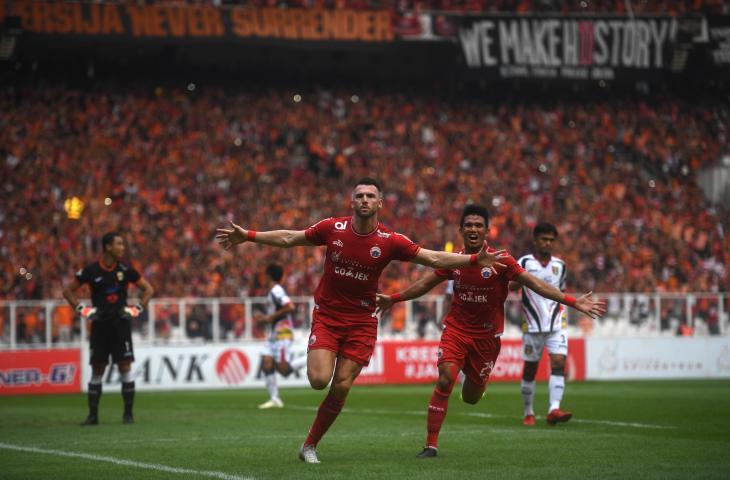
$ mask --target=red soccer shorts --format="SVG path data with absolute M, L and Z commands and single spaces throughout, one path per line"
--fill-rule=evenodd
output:
M 462 334 L 448 327 L 443 332 L 439 346 L 438 357 L 438 364 L 447 363 L 452 363 L 458 366 L 472 383 L 481 386 L 486 385 L 493 370 L 501 348 L 501 341 L 499 337 L 475 337 Z
M 340 356 L 350 359 L 364 367 L 368 365 L 374 350 L 377 337 L 377 322 L 337 326 L 333 325 L 334 320 L 319 313 L 316 309 L 313 314 L 313 321 L 307 350 L 325 349 L 333 352 Z

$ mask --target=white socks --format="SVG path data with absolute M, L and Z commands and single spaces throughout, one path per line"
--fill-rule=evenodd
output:
M 120 373 L 121 381 L 124 383 L 129 383 L 134 381 L 134 377 L 132 373 L 131 368 L 128 372 Z
M 551 375 L 549 381 L 549 400 L 550 402 L 549 411 L 559 408 L 563 396 L 565 385 L 565 376 Z
M 524 415 L 534 415 L 533 405 L 534 401 L 535 388 L 536 382 L 534 381 L 528 382 L 523 379 L 521 382 L 521 393 L 523 398 L 524 408 Z
M 276 372 L 270 374 L 265 374 L 265 378 L 267 389 L 272 400 L 279 400 L 279 393 L 278 386 L 276 378 Z

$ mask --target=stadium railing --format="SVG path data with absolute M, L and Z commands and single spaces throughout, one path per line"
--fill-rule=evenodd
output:
M 730 318 L 730 293 L 658 293 L 604 293 L 597 296 L 607 301 L 607 313 L 602 319 L 590 320 L 573 309 L 568 309 L 567 324 L 571 336 L 619 337 L 624 336 L 727 335 Z M 266 297 L 243 298 L 159 298 L 151 301 L 147 311 L 133 321 L 133 339 L 139 343 L 162 344 L 181 344 L 266 339 L 266 326 L 256 323 L 256 317 L 266 311 Z M 88 328 L 63 300 L 49 299 L 45 300 L 0 300 L 0 349 L 6 350 L 78 346 L 86 341 Z M 440 321 L 445 313 L 446 301 L 444 295 L 429 295 L 416 300 L 397 304 L 380 318 L 380 335 L 384 338 L 438 338 Z M 518 296 L 510 295 L 505 306 L 505 337 L 516 338 L 521 334 L 521 303 Z M 294 321 L 300 336 L 309 329 L 314 302 L 312 297 L 291 297 L 295 306 Z

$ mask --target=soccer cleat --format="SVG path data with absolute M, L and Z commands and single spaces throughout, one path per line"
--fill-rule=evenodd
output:
M 535 415 L 526 415 L 523 420 L 523 425 L 528 426 L 532 426 L 536 425 Z
M 437 456 L 437 449 L 432 447 L 424 447 L 422 451 L 418 454 L 417 454 L 416 458 L 432 458 Z
M 569 421 L 572 417 L 572 412 L 563 412 L 558 408 L 550 411 L 546 419 L 549 425 L 555 425 L 558 423 L 563 423 Z
M 84 421 L 79 425 L 83 426 L 87 426 L 98 425 L 98 417 L 95 415 L 88 415 Z
M 315 464 L 320 463 L 317 456 L 316 450 L 314 445 L 304 445 L 304 444 L 300 447 L 299 454 L 299 459 L 307 463 Z
M 122 418 L 124 424 L 132 424 L 134 423 L 134 419 L 132 414 L 130 412 L 129 414 L 125 413 L 123 416 L 123 420 Z
M 280 399 L 272 399 L 260 405 L 257 407 L 260 409 L 283 408 L 284 404 L 283 403 Z

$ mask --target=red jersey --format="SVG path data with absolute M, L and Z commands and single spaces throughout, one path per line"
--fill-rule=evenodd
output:
M 335 325 L 377 322 L 375 315 L 375 300 L 379 277 L 383 269 L 393 260 L 409 261 L 418 254 L 420 247 L 403 235 L 393 232 L 379 223 L 373 231 L 367 234 L 359 234 L 354 231 L 351 217 L 326 218 L 304 231 L 308 241 L 316 245 L 327 245 L 323 274 L 314 294 L 315 308 L 327 317 L 336 321 Z
M 508 294 L 508 283 L 525 271 L 512 256 L 508 255 L 498 261 L 507 267 L 498 267 L 496 271 L 491 267 L 467 266 L 456 269 L 436 269 L 435 274 L 443 278 L 454 280 L 454 292 L 450 309 L 444 322 L 445 326 L 450 327 L 464 334 L 476 336 L 498 336 L 502 334 L 504 329 L 504 304 Z M 488 247 L 488 253 L 496 250 Z

